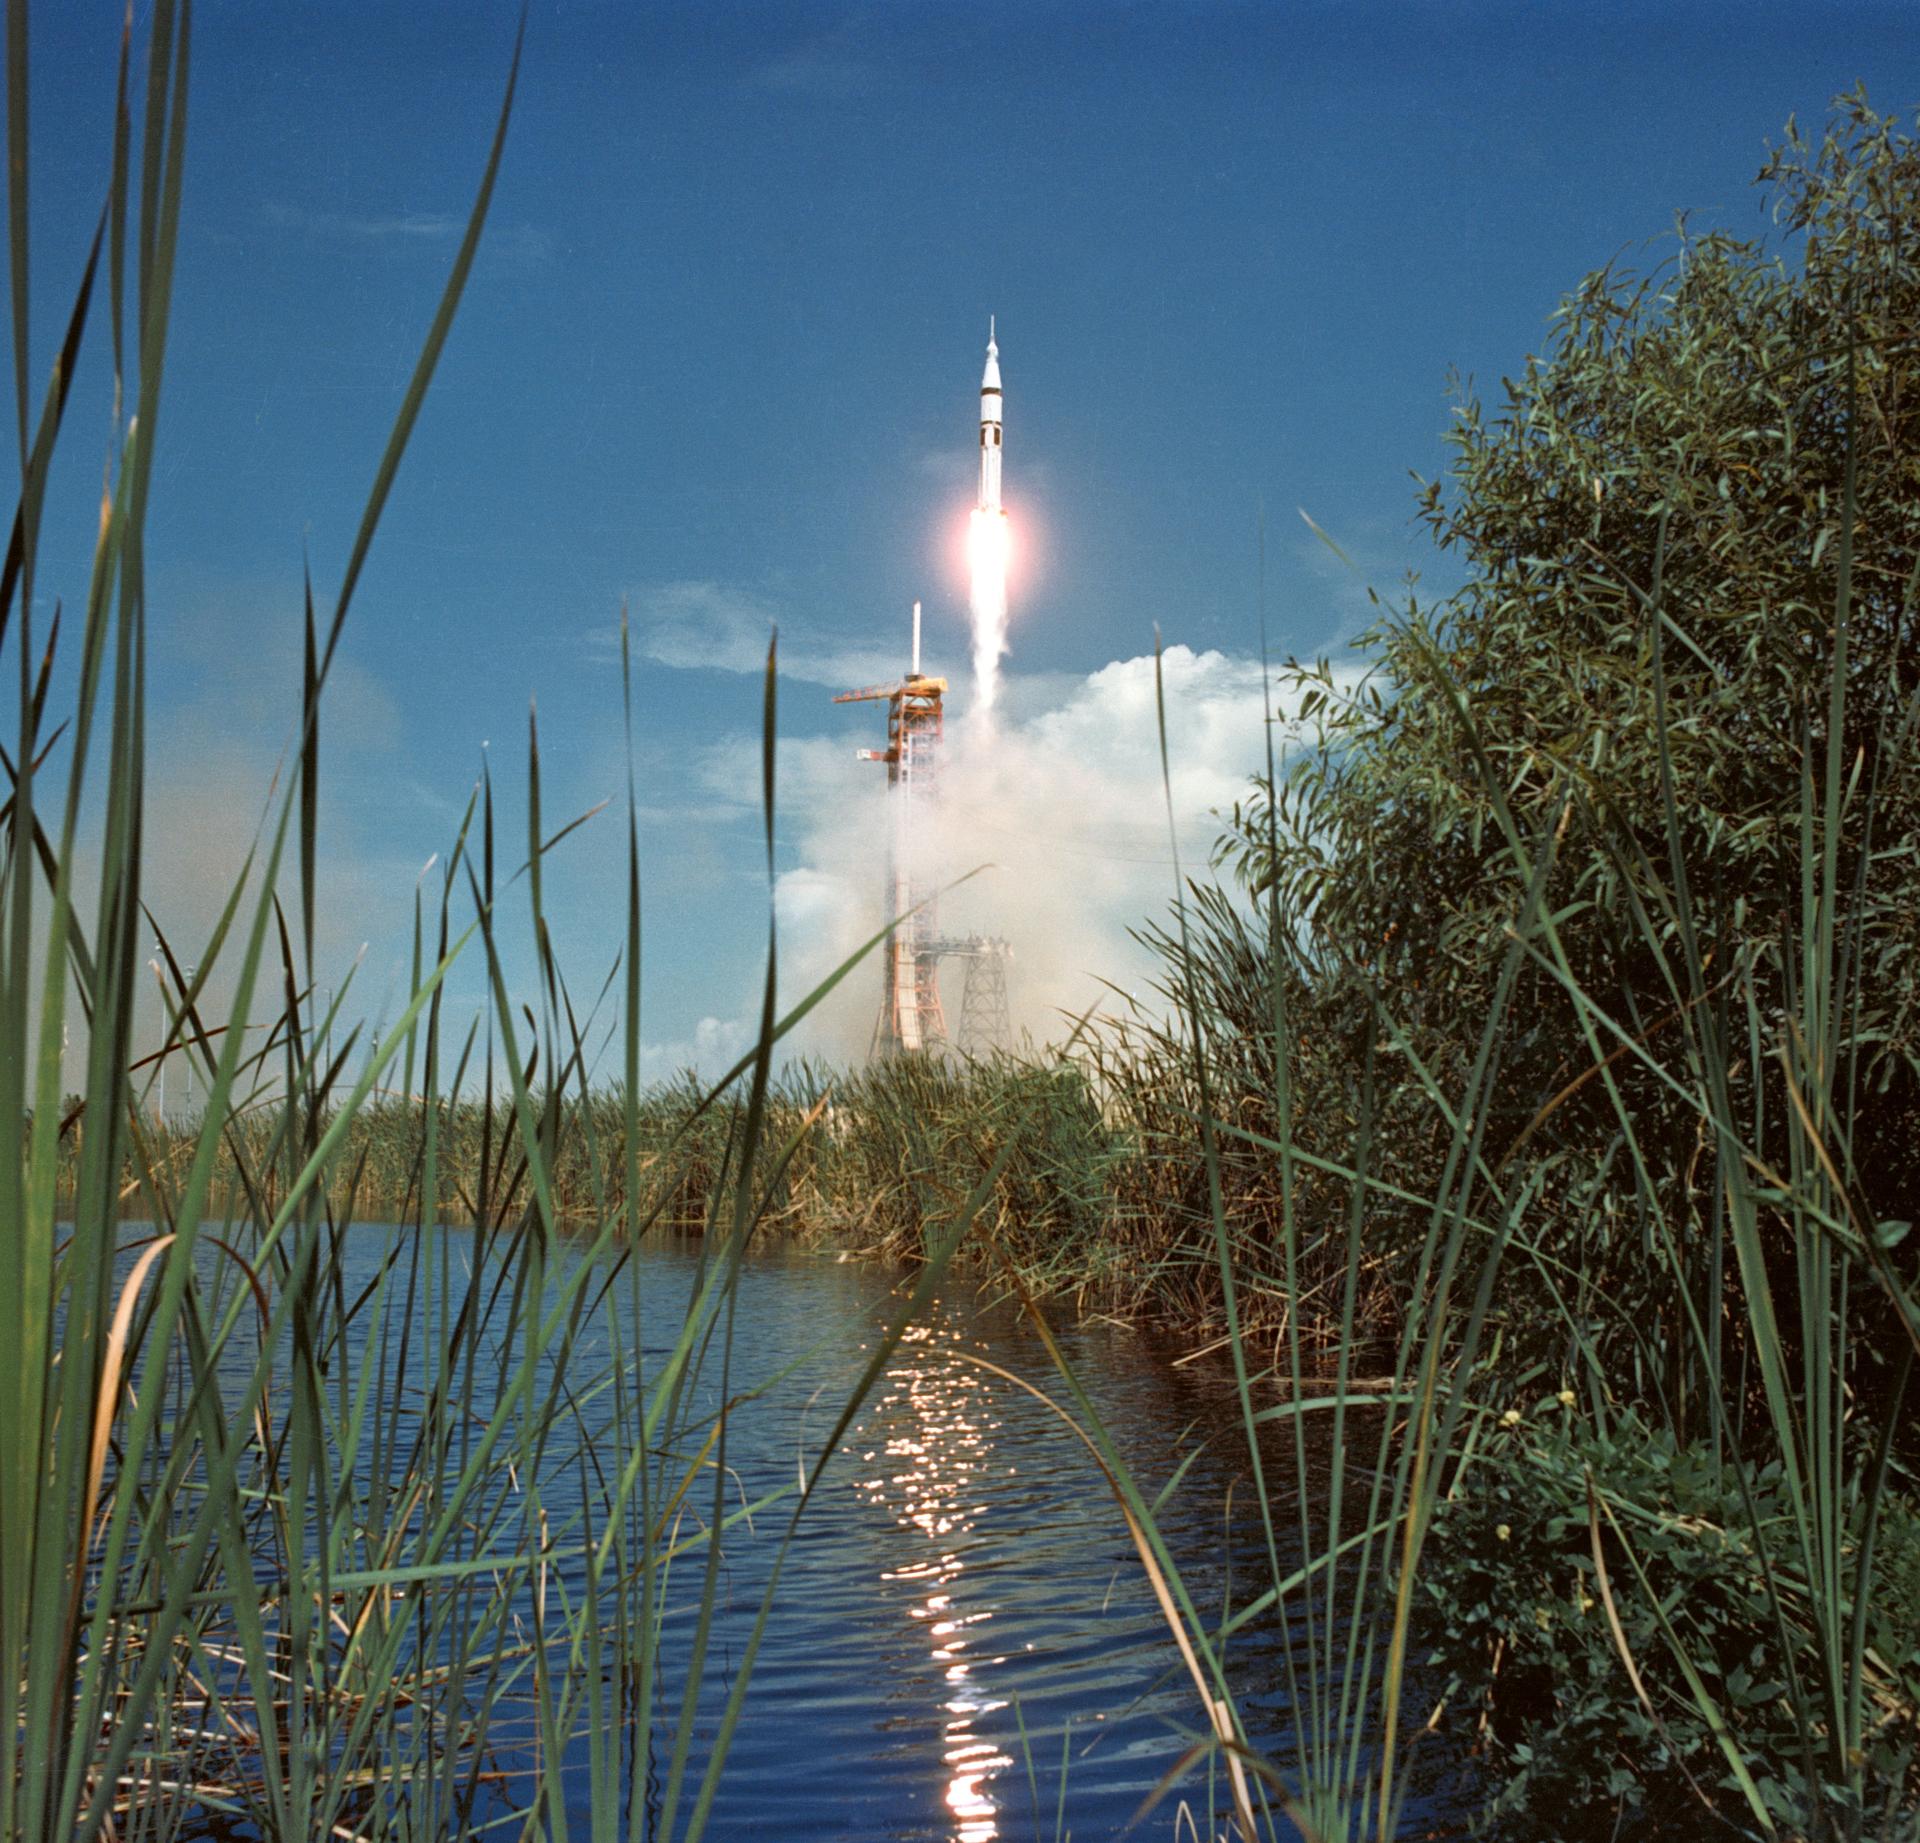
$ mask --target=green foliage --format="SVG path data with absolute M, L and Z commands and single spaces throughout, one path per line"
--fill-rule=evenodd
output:
M 1768 1810 L 1785 1835 L 1808 1835 L 1818 1821 L 1793 1766 L 1800 1742 L 1755 1528 L 1781 1530 L 1790 1519 L 1782 1467 L 1760 1464 L 1742 1477 L 1703 1446 L 1679 1446 L 1668 1429 L 1627 1418 L 1602 1434 L 1551 1396 L 1529 1409 L 1522 1424 L 1495 1432 L 1439 1515 L 1420 1585 L 1432 1663 L 1455 1684 L 1447 1732 L 1470 1733 L 1483 1758 L 1502 1837 L 1612 1836 L 1642 1838 L 1753 1834 L 1750 1812 L 1680 1668 L 1666 1631 L 1676 1632 L 1749 1761 Z M 1878 1693 L 1870 1762 L 1873 1781 L 1888 1793 L 1880 1809 L 1856 1811 L 1860 1834 L 1900 1838 L 1917 1833 L 1916 1737 L 1908 1719 L 1920 1658 L 1920 1573 L 1912 1560 L 1920 1519 L 1909 1501 L 1889 1505 L 1870 1598 Z M 1623 1667 L 1622 1641 L 1646 1693 L 1642 1701 Z M 1594 1555 L 1596 1535 L 1607 1572 L 1604 1589 Z
M 1897 738 L 1920 677 L 1920 338 L 1920 144 L 1852 96 L 1817 147 L 1793 132 L 1762 173 L 1791 239 L 1787 251 L 1680 228 L 1672 255 L 1649 275 L 1612 267 L 1589 277 L 1559 309 L 1551 348 L 1506 382 L 1497 409 L 1467 395 L 1456 414 L 1451 475 L 1422 492 L 1426 522 L 1469 575 L 1453 598 L 1386 611 L 1363 641 L 1374 677 L 1353 691 L 1323 665 L 1293 674 L 1308 733 L 1280 781 L 1278 823 L 1270 827 L 1264 788 L 1238 814 L 1224 854 L 1250 889 L 1276 882 L 1321 971 L 1315 1020 L 1352 1044 L 1361 1008 L 1340 996 L 1377 977 L 1410 1047 L 1447 1081 L 1462 1072 L 1525 871 L 1500 823 L 1502 805 L 1525 830 L 1566 829 L 1548 895 L 1573 978 L 1626 1029 L 1664 1057 L 1684 1037 L 1694 996 L 1679 973 L 1683 924 L 1697 934 L 1711 994 L 1752 981 L 1769 1027 L 1792 1008 L 1782 926 L 1798 912 L 1806 847 L 1826 849 L 1824 811 L 1802 839 L 1797 789 L 1827 749 L 1848 436 L 1855 436 L 1850 611 L 1837 760 L 1846 782 L 1832 845 L 1863 981 L 1838 1045 L 1852 1066 L 1854 1164 L 1876 1214 L 1904 1215 L 1920 1173 L 1920 761 Z M 1593 1203 L 1590 1185 L 1616 1147 L 1614 1113 L 1557 977 L 1538 965 L 1524 974 L 1487 1135 L 1491 1155 L 1561 1153 L 1562 1253 L 1614 1291 L 1648 1283 L 1643 1247 Z M 1692 1237 L 1699 1231 L 1701 1134 L 1694 1110 L 1626 1055 L 1617 1069 L 1654 1177 Z M 1748 1057 L 1729 1095 L 1756 1150 L 1781 1156 L 1784 1116 L 1763 1106 Z M 1640 1302 L 1674 1323 L 1671 1295 Z
M 1291 1204 L 1306 1226 L 1291 1282 L 1280 1271 L 1289 1198 L 1274 1151 L 1285 1115 L 1300 1153 L 1337 1164 L 1351 1150 L 1364 1104 L 1365 1058 L 1353 1052 L 1363 1028 L 1357 1015 L 1339 1029 L 1324 1028 L 1323 992 L 1286 929 L 1277 930 L 1218 885 L 1195 883 L 1183 894 L 1183 932 L 1166 923 L 1144 925 L 1137 936 L 1163 963 L 1159 992 L 1171 1008 L 1113 1020 L 1087 1044 L 1086 1057 L 1133 1154 L 1114 1168 L 1109 1242 L 1132 1248 L 1134 1265 L 1152 1276 L 1153 1303 L 1162 1313 L 1214 1329 L 1224 1319 L 1208 1174 L 1194 1128 L 1204 1106 L 1193 1038 L 1199 1035 L 1209 1096 L 1224 1118 L 1216 1153 L 1221 1215 L 1239 1267 L 1242 1325 L 1254 1337 L 1300 1322 L 1309 1337 L 1308 1373 L 1331 1374 L 1340 1337 L 1349 1183 L 1327 1166 L 1302 1162 L 1291 1175 Z M 1386 1369 L 1407 1302 L 1386 1265 L 1371 1263 L 1361 1280 L 1354 1361 L 1368 1369 Z M 1390 1100 L 1389 1136 L 1441 1156 L 1448 1129 L 1422 1096 Z M 1291 1023 L 1283 1065 L 1275 1054 L 1274 981 Z M 1365 1005 L 1364 995 L 1342 992 L 1334 1002 Z
M 1595 275 L 1563 307 L 1552 349 L 1509 382 L 1498 414 L 1462 404 L 1450 479 L 1422 499 L 1436 538 L 1466 565 L 1467 585 L 1438 607 L 1411 598 L 1365 636 L 1374 674 L 1356 689 L 1324 665 L 1288 675 L 1304 741 L 1237 813 L 1222 851 L 1260 915 L 1197 896 L 1160 937 L 1193 1073 L 1158 1087 L 1199 1123 L 1219 1242 L 1244 1264 L 1237 1285 L 1279 1293 L 1299 1383 L 1297 1315 L 1336 1285 L 1346 1301 L 1334 1349 L 1343 1379 L 1356 1356 L 1353 1298 L 1382 1274 L 1400 1327 L 1393 1382 L 1416 1390 L 1382 1501 L 1404 1525 L 1392 1607 L 1352 1603 L 1358 1657 L 1418 1588 L 1465 1676 L 1476 1658 L 1501 1768 L 1547 1827 L 1628 1807 L 1685 1835 L 1708 1814 L 1766 1836 L 1907 1834 L 1917 1685 L 1883 1603 L 1897 1599 L 1910 1516 L 1889 1486 L 1914 1454 L 1908 1394 L 1920 1333 L 1910 1199 L 1920 1175 L 1920 977 L 1911 951 L 1919 905 L 1920 499 L 1914 494 L 1920 390 L 1920 144 L 1853 96 L 1817 148 L 1794 136 L 1768 166 L 1793 260 L 1726 237 L 1689 238 L 1654 276 Z M 1570 1376 L 1593 1418 L 1590 1450 L 1544 1473 L 1476 1452 L 1463 1427 L 1542 1372 Z M 1611 1480 L 1593 1501 L 1645 1696 L 1577 1581 L 1587 1463 Z M 1227 1218 L 1264 1154 L 1279 1203 L 1236 1241 Z M 1391 1652 L 1377 1684 L 1387 1710 L 1384 1815 L 1404 1661 Z M 1594 1764 L 1597 1736 L 1626 1732 L 1629 1745 Z M 1223 1314 L 1235 1329 L 1234 1284 L 1222 1253 Z

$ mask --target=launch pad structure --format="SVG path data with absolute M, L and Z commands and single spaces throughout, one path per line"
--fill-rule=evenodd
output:
M 959 939 L 948 939 L 937 944 L 941 957 L 962 959 L 966 968 L 962 992 L 958 1046 L 964 1054 L 976 1056 L 1005 1051 L 1012 1047 L 1012 1031 L 1007 989 L 1006 963 L 1013 957 L 1010 943 L 1002 937 L 975 934 Z
M 932 853 L 947 680 L 920 672 L 920 604 L 915 603 L 912 666 L 898 683 L 858 688 L 835 696 L 834 703 L 885 702 L 888 708 L 887 748 L 857 750 L 858 759 L 886 763 L 888 770 L 889 857 L 886 875 L 888 914 L 895 924 L 884 951 L 882 1000 L 870 1051 L 878 1057 L 941 1051 L 951 1044 L 939 983 L 940 961 L 955 958 L 966 965 L 957 1048 L 973 1056 L 1011 1047 L 1005 968 L 1012 951 L 1004 939 L 979 934 L 949 938 L 938 931 L 937 889 L 923 868 Z

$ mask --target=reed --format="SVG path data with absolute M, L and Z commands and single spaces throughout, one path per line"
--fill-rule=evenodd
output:
M 162 0 L 153 10 L 137 127 L 126 39 L 104 213 L 37 423 L 27 400 L 28 159 L 25 7 L 9 9 L 10 232 L 22 492 L 0 597 L 0 632 L 21 668 L 0 880 L 0 1105 L 19 1126 L 22 1156 L 0 1162 L 0 1287 L 11 1332 L 0 1366 L 0 1837 L 170 1837 L 224 1815 L 268 1837 L 471 1834 L 512 1813 L 564 1835 L 571 1799 L 557 1762 L 582 1745 L 594 1837 L 701 1835 L 748 1678 L 736 1670 L 718 1732 L 697 1734 L 724 1532 L 771 1507 L 729 1497 L 731 1299 L 742 1262 L 819 1111 L 770 1104 L 778 1045 L 822 993 L 778 1014 L 771 936 L 762 1029 L 740 1069 L 665 1125 L 639 1103 L 639 868 L 630 773 L 622 1089 L 590 1093 L 578 1016 L 546 942 L 542 860 L 571 826 L 543 827 L 537 732 L 528 735 L 529 826 L 517 872 L 482 783 L 417 914 L 407 1003 L 377 1048 L 346 1021 L 347 986 L 323 1015 L 315 980 L 316 822 L 322 715 L 331 661 L 480 241 L 513 107 L 517 49 L 470 219 L 372 485 L 330 614 L 309 605 L 293 764 L 209 940 L 185 957 L 162 936 L 169 1053 L 191 1057 L 206 1101 L 196 1122 L 156 1126 L 132 1048 L 141 958 L 146 621 L 143 545 L 186 156 L 191 0 Z M 95 323 L 102 254 L 123 418 L 86 600 L 76 703 L 60 723 L 47 703 L 56 641 L 31 627 L 40 502 L 78 348 Z M 706 1248 L 688 1298 L 645 1300 L 629 1247 L 698 1197 Z M 461 955 L 484 964 L 500 1057 L 482 1067 L 444 1019 L 445 974 Z M 351 1218 L 377 1185 L 400 1202 L 368 1284 L 353 1278 Z M 505 991 L 500 940 L 516 907 L 534 943 L 540 993 L 525 1017 Z M 796 1515 L 924 1292 L 901 1311 L 792 1498 Z M 978 1210 L 979 1196 L 952 1199 L 925 1247 L 928 1288 Z M 63 1098 L 60 1045 L 71 1005 L 87 1029 L 86 1085 Z M 103 759 L 97 860 L 83 859 L 82 817 Z M 404 1132 L 373 1097 L 395 1084 L 420 1100 Z M 89 926 L 75 895 L 87 870 L 101 892 Z M 219 1020 L 207 1013 L 216 968 L 232 991 Z M 769 655 L 765 707 L 770 796 L 774 663 Z M 591 1215 L 579 1240 L 560 1235 L 568 1206 Z M 692 1634 L 666 1649 L 670 1618 Z

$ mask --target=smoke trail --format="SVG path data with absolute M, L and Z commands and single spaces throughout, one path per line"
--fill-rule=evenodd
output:
M 997 699 L 1001 659 L 1008 653 L 1006 576 L 1010 538 L 1005 512 L 983 506 L 972 511 L 969 538 L 974 667 L 978 708 L 989 711 Z

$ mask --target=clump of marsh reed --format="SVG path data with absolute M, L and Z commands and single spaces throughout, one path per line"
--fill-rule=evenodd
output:
M 803 1221 L 890 1258 L 919 1259 L 952 1197 L 970 1190 L 988 1169 L 997 1169 L 988 1207 L 999 1253 L 1020 1266 L 1029 1284 L 1047 1292 L 1060 1276 L 1079 1286 L 1103 1284 L 1100 1248 L 1110 1209 L 1109 1182 L 1124 1149 L 1105 1122 L 1084 1073 L 1070 1062 L 1038 1064 L 1007 1058 L 974 1061 L 898 1058 L 830 1079 L 810 1071 L 799 1088 L 825 1110 L 793 1178 L 795 1205 Z
M 703 1832 L 795 1528 L 829 1457 L 1001 1171 L 993 1159 L 925 1237 L 925 1269 L 793 1484 L 741 1505 L 728 1477 L 728 1428 L 752 1405 L 728 1394 L 733 1287 L 817 1110 L 772 1103 L 778 1046 L 813 998 L 767 1024 L 721 1088 L 641 1121 L 637 803 L 628 782 L 626 940 L 614 978 L 624 1079 L 612 1095 L 589 1092 L 581 1036 L 543 918 L 542 861 L 571 827 L 542 827 L 537 734 L 528 730 L 529 826 L 517 872 L 482 778 L 431 891 L 419 892 L 407 997 L 377 1045 L 316 999 L 316 824 L 325 692 L 337 644 L 480 242 L 513 106 L 517 50 L 475 201 L 328 610 L 309 594 L 291 763 L 208 939 L 160 946 L 169 1025 L 158 1055 L 191 1058 L 202 1102 L 195 1120 L 155 1123 L 134 1011 L 153 923 L 142 902 L 147 606 L 144 548 L 187 148 L 190 0 L 157 0 L 145 22 L 144 118 L 134 131 L 130 13 L 101 213 L 44 400 L 29 402 L 26 10 L 16 6 L 5 57 L 13 172 L 8 197 L 22 488 L 0 592 L 0 644 L 21 666 L 0 820 L 0 1109 L 19 1150 L 0 1170 L 0 1840 L 169 1838 L 227 1827 L 266 1838 L 468 1836 L 512 1821 L 539 1835 L 587 1809 L 594 1835 L 697 1837 Z M 59 629 L 33 631 L 39 517 L 79 352 L 105 315 L 114 355 L 115 448 L 82 615 L 72 709 L 50 704 Z M 773 1560 L 743 1655 L 707 1671 L 725 1534 L 757 1516 Z M 620 1255 L 693 1198 L 708 1234 L 685 1297 L 649 1300 L 642 1342 L 639 1264 Z M 464 955 L 485 968 L 498 1053 L 481 1073 L 443 1015 L 446 973 Z M 532 938 L 540 991 L 525 1009 L 508 998 L 500 943 L 517 910 Z M 61 1093 L 68 1024 L 84 1042 L 84 1086 Z M 391 1204 L 385 1227 L 348 1219 L 377 1188 Z M 582 1188 L 593 1206 L 577 1239 L 560 1231 Z M 775 661 L 769 655 L 764 719 L 770 785 Z M 412 1110 L 376 1106 L 384 1089 L 420 1098 Z
M 1113 1183 L 1129 1143 L 1105 1121 L 1084 1070 L 1069 1062 L 906 1058 L 845 1072 L 792 1064 L 768 1084 L 751 1171 L 769 1230 L 903 1262 L 923 1260 L 952 1201 L 999 1161 L 989 1207 L 1003 1244 L 1037 1285 L 1050 1267 L 1088 1287 L 1107 1254 Z M 733 1182 L 749 1097 L 735 1084 L 715 1090 L 690 1073 L 642 1088 L 630 1109 L 617 1083 L 563 1096 L 545 1179 L 557 1221 L 586 1227 L 620 1204 L 630 1155 L 653 1222 L 664 1228 L 704 1231 Z M 513 1219 L 527 1204 L 530 1168 L 519 1141 L 514 1097 L 481 1095 L 381 1097 L 341 1114 L 342 1136 L 328 1205 L 340 1219 L 409 1219 L 419 1208 L 428 1140 L 433 1140 L 438 1174 L 435 1210 L 440 1221 L 491 1225 Z M 228 1119 L 213 1159 L 212 1193 L 277 1203 L 281 1178 L 274 1152 L 279 1109 L 270 1103 Z M 140 1199 L 140 1168 L 184 1169 L 200 1136 L 201 1121 L 143 1117 L 137 1159 L 130 1153 L 121 1181 L 131 1204 Z M 70 1101 L 64 1109 L 56 1194 L 74 1196 L 86 1132 L 85 1109 Z
M 520 1144 L 515 1100 L 510 1092 L 487 1093 L 436 1096 L 387 1094 L 347 1111 L 331 1091 L 320 1102 L 329 1120 L 339 1110 L 344 1133 L 340 1159 L 330 1177 L 329 1206 L 340 1219 L 410 1219 L 420 1208 L 429 1139 L 436 1153 L 439 1193 L 430 1212 L 443 1223 L 492 1224 L 512 1219 L 526 1207 L 531 1170 Z M 653 1214 L 665 1227 L 702 1230 L 730 1180 L 727 1147 L 744 1123 L 745 1095 L 731 1090 L 717 1096 L 691 1075 L 643 1090 L 633 1111 L 636 1165 Z M 618 1194 L 625 1170 L 627 1111 L 617 1088 L 595 1087 L 583 1095 L 561 1094 L 557 1118 L 559 1131 L 545 1175 L 556 1220 L 571 1225 L 591 1225 Z M 253 1194 L 266 1206 L 278 1204 L 285 1175 L 273 1152 L 280 1127 L 277 1099 L 234 1114 L 226 1121 L 214 1155 L 210 1193 L 223 1200 Z M 185 1167 L 205 1123 L 199 1116 L 144 1117 L 138 1157 L 158 1168 Z M 87 1125 L 84 1109 L 70 1102 L 64 1109 L 57 1194 L 64 1200 L 74 1197 Z M 793 1128 L 806 1111 L 783 1086 L 768 1094 L 765 1116 L 777 1138 Z M 129 1201 L 138 1204 L 139 1165 L 131 1148 L 122 1181 Z M 764 1141 L 756 1149 L 756 1176 L 769 1177 L 780 1155 Z

